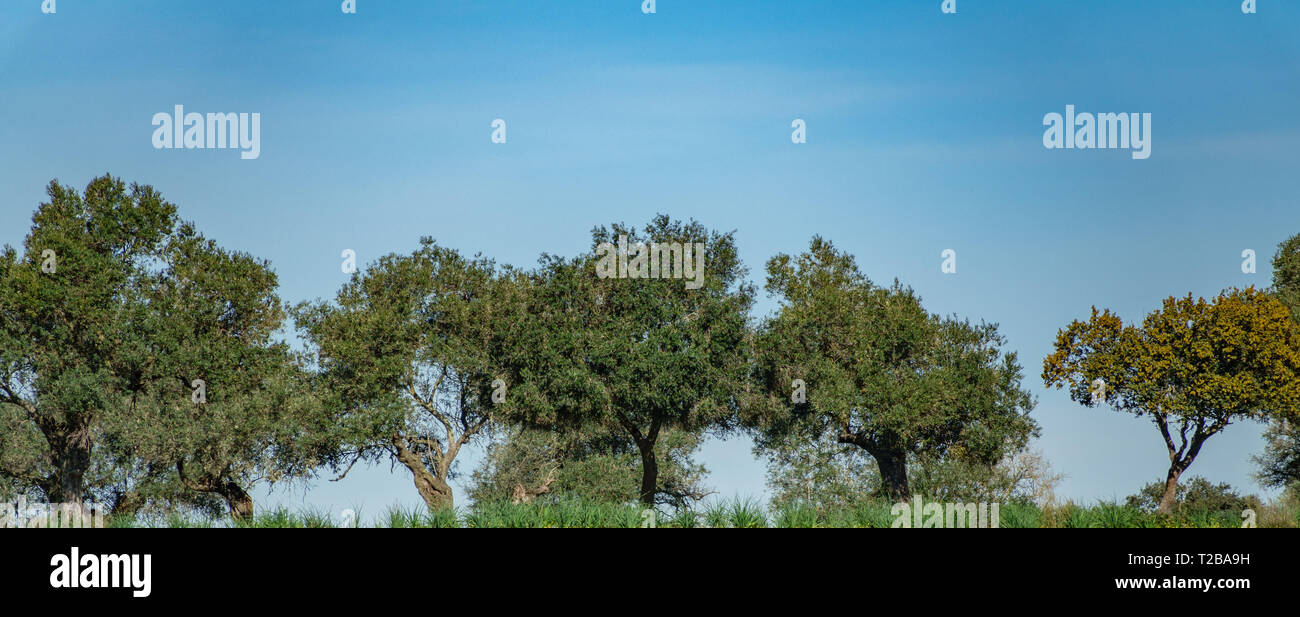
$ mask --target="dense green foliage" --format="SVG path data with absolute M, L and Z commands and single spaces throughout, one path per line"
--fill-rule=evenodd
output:
M 22 254 L 7 246 L 0 264 L 0 427 L 0 472 L 14 492 L 30 493 L 52 502 L 108 501 L 120 513 L 152 505 L 213 507 L 212 495 L 223 499 L 235 517 L 251 516 L 250 484 L 309 476 L 327 445 L 316 436 L 324 422 L 309 391 L 310 377 L 284 345 L 273 338 L 284 316 L 276 291 L 277 279 L 266 263 L 245 254 L 225 250 L 177 218 L 175 208 L 149 186 L 130 185 L 106 175 L 92 181 L 82 193 L 52 181 L 48 201 L 38 208 Z
M 709 231 L 697 223 L 681 223 L 660 215 L 639 231 L 620 225 L 592 230 L 592 252 L 568 259 L 546 255 L 533 276 L 523 330 L 510 339 L 515 343 L 493 359 L 510 384 L 510 398 L 501 410 L 517 425 L 567 431 L 597 427 L 622 436 L 636 446 L 641 464 L 640 500 L 646 504 L 675 500 L 659 482 L 659 441 L 671 430 L 694 434 L 710 430 L 724 430 L 734 419 L 736 394 L 743 388 L 748 371 L 747 324 L 754 291 L 742 281 L 744 273 L 732 235 Z M 691 289 L 682 278 L 627 278 L 598 276 L 599 248 L 603 244 L 704 244 L 701 286 Z
M 1300 422 L 1273 419 L 1265 433 L 1265 451 L 1254 459 L 1260 465 L 1259 477 L 1263 485 L 1277 487 L 1300 486 Z M 1300 322 L 1300 233 L 1284 241 L 1279 247 L 1273 261 L 1273 293 L 1277 299 L 1290 309 L 1293 320 Z
M 176 226 L 175 208 L 150 188 L 132 185 L 129 192 L 121 182 L 104 176 L 90 183 L 83 194 L 52 181 L 47 190 L 49 198 L 33 216 L 33 227 L 25 240 L 22 254 L 7 246 L 0 268 L 0 386 L 4 393 L 3 473 L 37 489 L 50 501 L 79 501 L 100 496 L 112 482 L 111 454 L 107 449 L 103 418 L 128 411 L 135 375 L 148 360 L 140 326 L 147 307 L 142 296 L 149 277 L 146 264 L 162 257 L 167 238 Z
M 1282 303 L 1290 309 L 1293 318 L 1300 322 L 1300 233 L 1282 242 L 1279 246 L 1272 261 L 1273 271 L 1272 278 L 1274 294 Z
M 1227 513 L 1237 516 L 1246 508 L 1258 509 L 1262 507 L 1259 497 L 1238 495 L 1228 483 L 1214 484 L 1199 476 L 1180 484 L 1175 496 L 1175 502 L 1171 510 L 1175 514 L 1191 512 Z M 1164 495 L 1165 483 L 1159 480 L 1146 485 L 1136 494 L 1129 496 L 1126 501 L 1126 505 L 1139 508 L 1145 512 L 1155 512 L 1159 507 Z
M 813 239 L 808 251 L 798 256 L 779 255 L 768 261 L 766 289 L 782 301 L 777 315 L 763 322 L 755 338 L 755 389 L 745 397 L 743 416 L 756 435 L 759 451 L 809 447 L 827 449 L 826 439 L 858 447 L 874 459 L 881 473 L 883 493 L 897 500 L 911 495 L 906 469 L 909 457 L 919 456 L 991 465 L 1023 447 L 1038 428 L 1029 413 L 1034 401 L 1020 385 L 1021 370 L 1014 353 L 1002 353 L 1003 340 L 994 326 L 928 314 L 913 291 L 896 283 L 890 288 L 877 287 L 860 272 L 853 258 L 819 237 Z
M 420 248 L 410 255 L 387 254 L 364 271 L 355 272 L 332 303 L 301 304 L 296 310 L 298 325 L 317 355 L 327 406 L 333 411 L 342 448 L 333 464 L 348 469 L 358 461 L 387 458 L 408 468 L 418 492 L 432 510 L 453 505 L 452 466 L 462 447 L 490 431 L 493 420 L 491 354 L 504 337 L 512 336 L 521 306 L 522 283 L 510 269 L 498 269 L 492 261 L 480 257 L 468 258 L 425 237 Z
M 1039 431 L 1017 359 L 995 325 L 931 314 L 908 286 L 876 286 L 852 258 L 819 236 L 799 255 L 780 254 L 767 261 L 765 290 L 779 302 L 774 313 L 752 323 L 755 295 L 730 234 L 659 215 L 639 229 L 619 224 L 592 230 L 590 249 L 569 258 L 544 254 L 535 268 L 520 271 L 422 239 L 415 251 L 385 255 L 352 275 L 333 298 L 285 308 L 271 264 L 206 238 L 154 190 L 105 175 L 78 191 L 52 181 L 21 247 L 0 251 L 0 499 L 109 503 L 118 525 L 336 526 L 331 513 L 255 512 L 250 492 L 258 485 L 308 481 L 327 470 L 342 477 L 359 462 L 389 462 L 409 472 L 424 508 L 388 510 L 379 524 L 392 527 L 889 527 L 895 503 L 912 500 L 1002 504 L 1002 526 L 1085 527 L 1240 526 L 1244 509 L 1258 511 L 1261 526 L 1295 526 L 1300 492 L 1300 234 L 1278 247 L 1271 290 L 1229 290 L 1215 298 L 1171 297 L 1139 324 L 1127 325 L 1107 309 L 1060 330 L 1043 379 L 1086 406 L 1106 405 L 1156 423 L 1171 458 L 1168 475 L 1119 504 L 1059 505 L 1051 492 L 1061 477 L 1028 445 Z M 1197 478 L 1178 483 L 1206 440 L 1241 419 L 1270 422 L 1259 464 L 1262 483 L 1287 489 L 1273 504 Z M 748 432 L 767 464 L 772 503 L 711 497 L 697 454 L 706 437 Z M 460 452 L 479 445 L 485 455 L 468 482 L 472 505 L 458 508 L 451 490 Z M 285 342 L 286 326 L 296 326 L 305 351 Z
M 1275 487 L 1300 486 L 1300 422 L 1275 421 L 1270 424 L 1264 435 L 1265 447 L 1264 453 L 1253 458 L 1260 465 L 1259 478 L 1264 485 Z

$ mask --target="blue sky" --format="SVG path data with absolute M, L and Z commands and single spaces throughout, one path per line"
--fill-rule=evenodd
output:
M 526 267 L 543 251 L 569 255 L 587 249 L 590 227 L 617 221 L 640 224 L 659 211 L 737 233 L 739 247 L 756 283 L 768 256 L 801 250 L 818 233 L 857 256 L 861 269 L 879 283 L 898 278 L 918 290 L 930 311 L 998 322 L 1025 367 L 1025 383 L 1037 394 L 1042 450 L 1066 479 L 1058 494 L 1080 500 L 1120 498 L 1164 474 L 1168 458 L 1150 423 L 1073 404 L 1064 392 L 1044 390 L 1039 373 L 1057 330 L 1097 305 L 1137 320 L 1168 295 L 1211 295 L 1228 286 L 1267 285 L 1275 245 L 1300 229 L 1296 102 L 1300 95 L 1300 5 L 1260 0 L 1257 14 L 1243 15 L 1238 0 L 1072 1 L 957 0 L 958 14 L 943 15 L 939 0 L 874 2 L 658 1 L 656 14 L 643 15 L 640 0 L 542 2 L 357 0 L 358 14 L 342 15 L 340 1 L 216 2 L 58 0 L 56 14 L 42 14 L 39 0 L 10 0 L 0 10 L 0 243 L 19 244 L 51 178 L 80 187 L 103 172 L 155 186 L 209 237 L 273 262 L 289 302 L 332 296 L 343 281 L 339 253 L 351 247 L 362 264 L 388 252 L 412 250 L 420 236 Z M 233 150 L 154 150 L 151 117 L 178 104 L 197 112 L 260 112 L 261 157 L 245 161 Z M 1147 161 L 1118 150 L 1046 150 L 1042 117 L 1069 104 L 1084 112 L 1151 112 L 1153 147 Z M 408 474 L 384 465 L 261 502 L 332 508 L 419 503 Z M 1211 439 L 1188 473 L 1250 489 L 1261 427 L 1247 423 Z M 764 495 L 764 468 L 743 439 L 709 443 L 703 453 L 713 487 L 723 495 Z M 951 247 L 958 255 L 957 275 L 940 273 L 940 252 Z M 1259 254 L 1258 273 L 1243 274 L 1240 253 L 1249 247 Z M 507 144 L 489 141 L 495 117 L 508 122 Z M 791 144 L 791 120 L 807 122 L 807 144 Z M 460 467 L 468 473 L 479 458 L 470 451 Z

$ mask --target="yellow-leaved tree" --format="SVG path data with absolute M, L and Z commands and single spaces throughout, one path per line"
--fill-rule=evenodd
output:
M 1050 387 L 1068 387 L 1072 400 L 1091 407 L 1107 404 L 1115 410 L 1150 418 L 1158 428 L 1168 452 L 1170 462 L 1159 512 L 1168 512 L 1174 504 L 1179 477 L 1194 461 L 1205 441 L 1236 420 L 1300 419 L 1300 332 L 1287 307 L 1270 294 L 1252 288 L 1226 290 L 1215 298 L 1169 297 L 1139 325 L 1127 325 L 1108 309 L 1100 312 L 1094 307 L 1088 321 L 1075 321 L 1058 333 L 1054 352 L 1044 360 L 1043 380 Z

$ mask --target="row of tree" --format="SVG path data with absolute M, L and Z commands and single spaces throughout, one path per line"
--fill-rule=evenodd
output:
M 765 290 L 780 301 L 776 312 L 756 322 L 750 315 L 756 294 L 729 234 L 659 216 L 640 229 L 617 225 L 593 230 L 592 249 L 569 258 L 544 254 L 533 269 L 516 269 L 423 240 L 414 252 L 383 256 L 352 276 L 333 299 L 285 307 L 270 264 L 206 240 L 152 189 L 103 176 L 80 192 L 52 181 L 21 252 L 7 246 L 0 262 L 0 494 L 24 494 L 54 502 L 107 501 L 119 515 L 152 508 L 195 507 L 249 517 L 253 485 L 344 475 L 358 462 L 392 461 L 408 470 L 420 495 L 431 508 L 452 506 L 457 454 L 473 442 L 489 446 L 484 464 L 474 475 L 473 496 L 528 501 L 541 494 L 573 491 L 604 499 L 683 505 L 703 497 L 703 469 L 691 458 L 704 436 L 749 432 L 777 475 L 786 467 L 803 477 L 808 465 L 875 462 L 882 493 L 900 500 L 911 495 L 909 464 L 925 460 L 928 469 L 1004 469 L 1039 431 L 1015 352 L 1006 351 L 996 325 L 930 314 L 909 287 L 876 285 L 860 272 L 853 258 L 817 236 L 800 255 L 778 255 L 767 261 Z M 1085 405 L 1107 405 L 1154 420 L 1169 448 L 1171 463 L 1162 509 L 1204 442 L 1235 419 L 1275 419 L 1265 464 L 1269 480 L 1284 484 L 1296 478 L 1297 442 L 1291 423 L 1300 408 L 1300 333 L 1291 312 L 1300 312 L 1299 240 L 1279 250 L 1273 291 L 1232 290 L 1211 301 L 1172 298 L 1140 325 L 1127 326 L 1106 310 L 1062 330 L 1042 377 Z M 597 276 L 598 247 L 626 236 L 629 243 L 705 243 L 703 286 L 688 289 L 679 278 L 609 278 Z M 278 337 L 290 326 L 303 338 L 297 348 Z

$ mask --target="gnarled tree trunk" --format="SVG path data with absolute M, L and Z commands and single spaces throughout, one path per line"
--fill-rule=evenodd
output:
M 454 507 L 454 501 L 452 487 L 445 481 L 446 469 L 441 470 L 440 475 L 434 475 L 425 465 L 422 457 L 407 447 L 405 441 L 400 437 L 394 437 L 392 441 L 393 451 L 396 457 L 412 474 L 415 487 L 431 512 Z M 446 466 L 450 467 L 450 461 L 446 461 Z
M 413 480 L 418 492 L 430 510 L 435 511 L 454 507 L 454 499 L 452 489 L 448 483 L 433 475 L 421 465 L 414 467 L 407 465 L 413 475 Z

